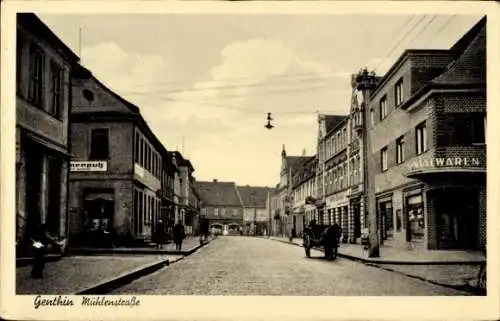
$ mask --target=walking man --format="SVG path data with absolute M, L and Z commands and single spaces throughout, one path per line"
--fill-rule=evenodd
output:
M 185 232 L 183 224 L 179 221 L 178 221 L 173 230 L 173 239 L 176 246 L 176 250 L 179 251 L 181 251 L 182 247 L 182 243 L 184 238 L 185 238 Z

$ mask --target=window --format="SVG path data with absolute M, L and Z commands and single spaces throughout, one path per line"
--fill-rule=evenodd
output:
M 137 131 L 135 134 L 135 162 L 139 162 L 139 151 L 140 145 L 139 134 Z
M 395 105 L 398 106 L 404 101 L 404 93 L 403 80 L 402 78 L 396 83 L 395 90 Z
M 30 54 L 30 77 L 29 86 L 28 101 L 38 107 L 43 108 L 42 102 L 43 98 L 43 85 L 44 63 L 44 57 L 42 51 L 32 44 Z
M 403 137 L 401 137 L 396 140 L 396 163 L 399 164 L 403 162 L 404 160 L 404 142 Z
M 421 154 L 427 151 L 427 147 L 426 138 L 427 138 L 426 133 L 426 125 L 424 121 L 423 123 L 422 123 L 416 127 L 416 149 L 417 155 Z
M 382 171 L 386 171 L 388 168 L 387 148 L 388 147 L 383 147 L 385 148 L 381 149 L 381 169 Z
M 375 117 L 373 108 L 370 108 L 370 127 L 373 128 L 375 124 Z
M 214 215 L 217 216 L 219 215 L 219 209 L 218 208 L 214 208 Z
M 109 144 L 108 129 L 93 129 L 91 132 L 91 145 L 90 158 L 99 160 L 100 159 L 109 159 Z
M 225 208 L 221 208 L 220 210 L 221 214 L 221 216 L 224 216 L 226 212 L 225 210 L 227 210 Z
M 472 143 L 475 144 L 484 144 L 486 140 L 485 130 L 486 116 L 481 115 L 483 114 L 479 114 L 477 115 L 473 115 L 471 118 L 472 139 Z
M 50 69 L 51 81 L 51 100 L 48 112 L 57 118 L 61 117 L 60 116 L 62 102 L 63 92 L 62 94 L 63 86 L 63 68 L 56 63 L 52 61 Z
M 387 108 L 387 99 L 385 95 L 380 101 L 379 105 L 380 109 L 380 120 L 381 120 L 385 119 L 388 113 Z

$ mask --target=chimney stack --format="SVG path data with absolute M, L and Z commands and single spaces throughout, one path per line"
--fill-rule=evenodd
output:
M 217 179 L 213 179 L 213 182 L 217 182 Z

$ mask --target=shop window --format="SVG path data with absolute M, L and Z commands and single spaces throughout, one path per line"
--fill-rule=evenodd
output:
M 91 132 L 91 144 L 90 159 L 98 160 L 109 159 L 109 144 L 108 129 L 93 129 Z
M 419 155 L 427 151 L 427 140 L 426 127 L 426 123 L 424 122 L 422 123 L 416 127 L 416 151 L 417 155 Z
M 43 108 L 43 104 L 44 72 L 44 55 L 42 51 L 35 45 L 31 43 L 30 58 L 30 76 L 28 97 L 28 101 L 39 108 Z
M 396 84 L 395 87 L 395 105 L 398 106 L 403 103 L 404 99 L 404 85 L 402 77 Z
M 398 164 L 402 164 L 400 163 L 404 162 L 404 141 L 403 137 L 401 137 L 396 140 L 396 163 Z
M 381 149 L 381 170 L 382 172 L 387 170 L 388 168 L 388 166 L 387 147 L 385 147 Z
M 482 114 L 473 114 L 471 117 L 471 132 L 472 144 L 485 144 L 485 127 L 486 117 Z
M 64 72 L 63 68 L 53 61 L 52 60 L 50 66 L 51 88 L 51 103 L 50 101 L 48 112 L 56 118 L 60 118 L 62 104 L 63 90 L 63 82 Z
M 424 208 L 422 195 L 415 196 L 409 197 L 406 200 L 406 210 L 408 223 L 407 226 L 407 240 L 410 241 L 415 240 L 419 240 L 423 238 L 425 231 Z
M 380 120 L 382 120 L 386 118 L 388 113 L 387 104 L 387 97 L 385 96 L 380 99 L 379 106 Z

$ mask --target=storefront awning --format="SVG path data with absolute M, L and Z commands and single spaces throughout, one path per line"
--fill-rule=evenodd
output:
M 23 132 L 24 136 L 37 143 L 51 150 L 61 154 L 68 157 L 72 157 L 73 155 L 68 152 L 63 146 L 60 146 L 47 140 L 32 133 L 28 132 Z
M 460 183 L 469 182 L 474 182 L 480 180 L 486 179 L 486 168 L 450 168 L 442 167 L 444 168 L 439 168 L 419 169 L 411 171 L 406 174 L 407 177 L 420 180 L 424 182 L 434 183 L 433 182 L 445 183 L 462 182 Z

